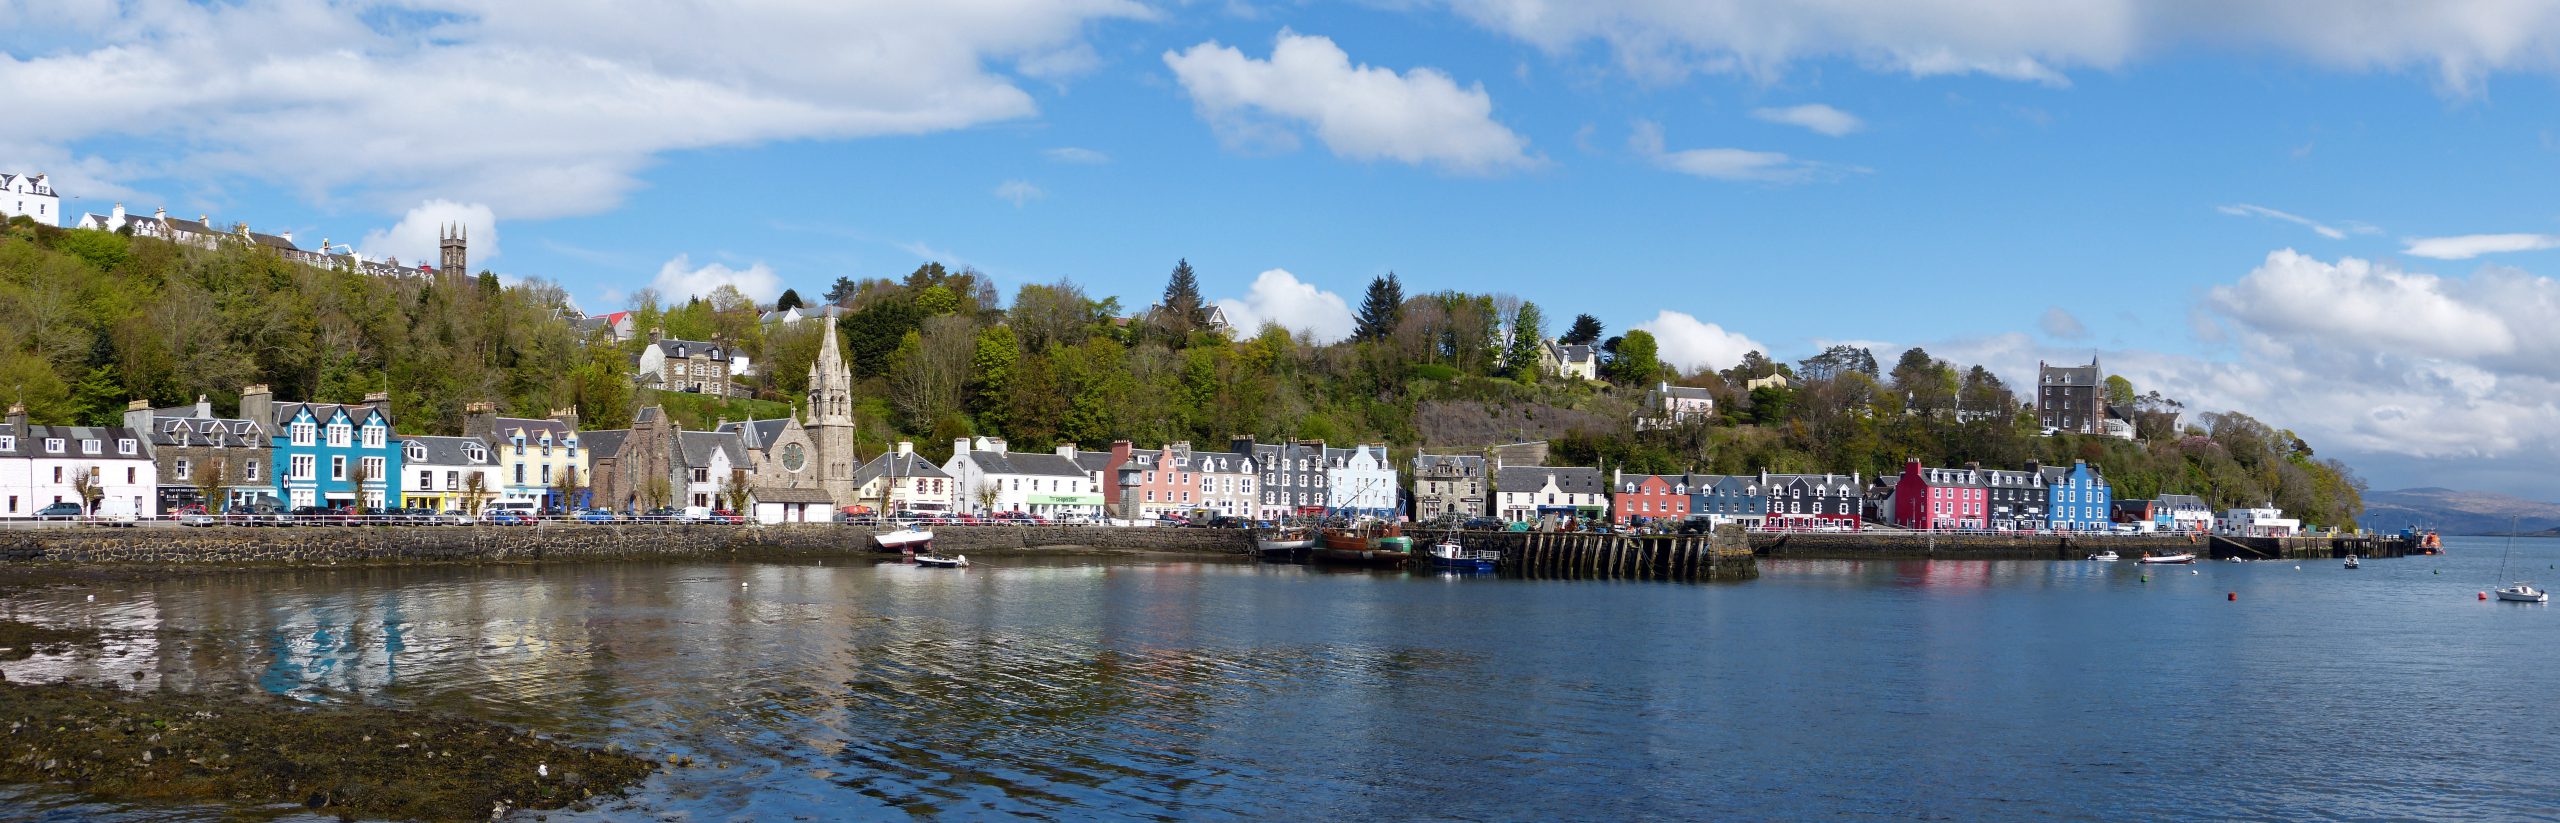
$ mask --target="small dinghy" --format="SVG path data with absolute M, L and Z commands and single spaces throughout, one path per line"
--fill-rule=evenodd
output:
M 2102 552 L 2088 555 L 2085 560 L 2097 562 L 2116 562 L 2120 560 L 2120 556 L 2112 550 Z
M 2189 553 L 2155 556 L 2145 555 L 2138 561 L 2143 564 L 2193 564 L 2196 560 L 2196 555 Z
M 2359 557 L 2353 555 L 2349 555 L 2344 558 L 2343 568 L 2350 570 L 2360 569 Z
M 966 568 L 971 565 L 965 555 L 955 555 L 951 557 L 944 557 L 928 554 L 919 554 L 914 557 L 916 564 L 923 567 L 940 568 Z
M 2502 601 L 2543 603 L 2549 601 L 2547 592 L 2525 582 L 2518 582 L 2495 590 L 2496 597 Z

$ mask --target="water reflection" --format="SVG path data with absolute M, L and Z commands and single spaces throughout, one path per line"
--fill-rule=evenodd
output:
M 2245 816 L 2455 817 L 2483 802 L 2553 796 L 2548 739 L 2491 744 L 2481 729 L 2560 721 L 2543 690 L 2479 662 L 2537 655 L 2560 635 L 2549 609 L 2497 609 L 2469 600 L 2497 559 L 2476 554 L 2375 563 L 2358 573 L 2233 563 L 2149 579 L 2123 563 L 1962 561 L 1770 561 L 1758 582 L 1708 586 L 1352 573 L 1226 563 L 999 562 L 959 571 L 861 563 L 635 564 L 252 573 L 48 592 L 0 605 L 11 618 L 112 629 L 106 652 L 8 663 L 11 679 L 109 679 L 142 688 L 255 689 L 310 702 L 368 701 L 429 707 L 695 757 L 623 802 L 554 819 L 926 816 L 1513 819 L 1867 816 L 2159 818 L 2219 809 Z M 2398 783 L 2341 789 L 2320 776 L 2337 772 L 2399 774 Z M 114 812 L 45 794 L 27 802 L 77 818 Z M 2195 762 L 2242 763 L 2228 773 L 2198 773 Z

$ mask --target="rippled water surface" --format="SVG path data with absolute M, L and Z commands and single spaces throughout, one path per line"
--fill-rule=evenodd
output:
M 1719 586 L 1460 579 L 1216 563 L 999 559 L 962 572 L 854 563 L 573 565 L 254 573 L 39 592 L 0 605 L 12 618 L 131 631 L 114 654 L 8 663 L 11 679 L 83 678 L 188 688 L 250 687 L 315 702 L 367 702 L 432 708 L 695 757 L 705 766 L 662 773 L 626 801 L 549 819 L 1148 818 L 1629 819 L 1633 818 L 2560 819 L 2560 611 L 2474 599 L 2497 582 L 2503 540 L 2458 540 L 2450 557 L 2375 561 L 2349 572 L 2332 562 L 2211 564 L 2188 569 L 2052 562 L 1764 562 L 1761 580 Z M 54 792 L 0 789 L 0 811 L 57 819 L 215 817 L 221 810 L 111 807 Z M 2560 541 L 2517 541 L 2512 575 L 2560 583 Z

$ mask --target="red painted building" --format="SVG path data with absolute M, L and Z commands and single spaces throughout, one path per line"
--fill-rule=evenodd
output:
M 1651 475 L 1616 472 L 1613 477 L 1613 498 L 1611 506 L 1617 524 L 1623 526 L 1636 519 L 1661 519 L 1678 520 L 1689 516 L 1693 485 L 1687 475 Z
M 1910 459 L 1895 486 L 1893 509 L 1894 522 L 1907 528 L 1929 530 L 1979 530 L 1988 528 L 1988 496 L 1984 473 L 1974 463 L 1962 468 L 1926 468 L 1916 459 Z

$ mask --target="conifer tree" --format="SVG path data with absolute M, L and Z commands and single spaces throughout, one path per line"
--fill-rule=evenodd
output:
M 804 306 L 803 298 L 793 289 L 787 289 L 775 302 L 775 311 L 785 311 Z
M 1196 276 L 1186 258 L 1179 260 L 1172 272 L 1163 297 L 1162 308 L 1177 331 L 1185 334 L 1206 323 L 1206 312 Z
M 1575 345 L 1589 345 L 1599 342 L 1604 332 L 1604 328 L 1601 322 L 1588 313 L 1577 315 L 1569 329 L 1560 339 L 1561 343 Z
M 1538 376 L 1540 348 L 1544 341 L 1542 313 L 1534 303 L 1523 302 L 1514 317 L 1510 342 L 1505 355 L 1505 365 L 1516 379 L 1531 381 Z
M 1380 340 L 1392 334 L 1401 321 L 1401 314 L 1404 298 L 1398 277 L 1392 271 L 1381 277 L 1375 278 L 1369 286 L 1358 319 L 1355 338 L 1365 340 Z

